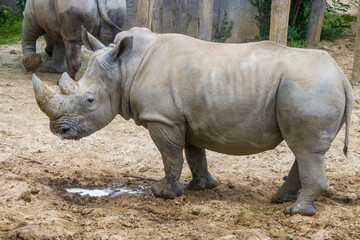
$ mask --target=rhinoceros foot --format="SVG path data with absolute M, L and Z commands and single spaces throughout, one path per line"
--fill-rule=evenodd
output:
M 22 60 L 23 64 L 27 71 L 31 72 L 36 70 L 41 64 L 42 62 L 40 54 L 32 53 L 28 55 L 23 57 Z
M 207 188 L 209 189 L 214 188 L 217 186 L 217 182 L 212 178 L 210 174 L 206 177 L 202 178 L 193 178 L 190 182 L 188 186 L 188 189 L 193 190 L 201 190 Z
M 286 208 L 284 212 L 291 215 L 300 214 L 304 216 L 311 216 L 315 215 L 316 211 L 316 208 L 313 203 L 314 202 L 298 201 Z
M 277 193 L 273 195 L 271 199 L 271 203 L 280 203 L 292 201 L 297 199 L 299 195 L 298 192 L 288 192 L 280 193 L 282 192 L 277 192 Z
M 153 185 L 152 187 L 152 191 L 155 197 L 159 197 L 167 199 L 174 199 L 174 198 L 183 194 L 184 194 L 184 188 L 183 186 L 178 180 L 174 179 L 169 180 L 165 178 L 160 181 L 160 182 Z

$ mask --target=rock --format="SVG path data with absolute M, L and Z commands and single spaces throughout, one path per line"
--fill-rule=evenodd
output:
M 19 200 L 24 200 L 26 202 L 31 202 L 31 196 L 29 191 L 26 191 L 22 193 L 18 199 Z
M 41 191 L 36 188 L 32 188 L 30 191 L 31 194 L 37 194 Z
M 194 211 L 193 209 L 191 213 L 194 215 L 199 215 L 200 214 L 200 210 L 196 209 L 194 209 Z
M 236 187 L 233 185 L 234 184 L 230 182 L 227 184 L 228 188 L 233 189 Z

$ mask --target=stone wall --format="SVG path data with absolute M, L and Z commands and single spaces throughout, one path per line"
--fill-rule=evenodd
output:
M 248 0 L 214 0 L 213 13 L 213 36 L 215 32 L 215 29 L 221 27 L 224 14 L 227 13 L 228 20 L 233 22 L 232 36 L 226 40 L 230 43 L 239 42 L 245 42 L 253 40 L 258 33 L 255 17 L 257 10 L 252 6 Z M 161 0 L 160 19 L 160 33 L 167 33 L 174 32 L 173 21 L 173 0 Z M 188 3 L 186 31 L 185 33 L 190 36 L 197 37 L 198 30 L 198 0 L 187 0 Z M 136 20 L 136 16 L 137 0 L 127 0 L 127 19 L 125 23 L 124 29 L 128 29 L 135 26 Z

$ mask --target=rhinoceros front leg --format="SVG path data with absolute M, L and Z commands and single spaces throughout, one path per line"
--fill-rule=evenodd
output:
M 49 72 L 56 73 L 62 73 L 66 71 L 66 67 L 65 56 L 66 52 L 64 43 L 56 42 L 54 44 L 53 42 L 53 47 L 51 60 L 49 68 Z
M 37 69 L 41 64 L 41 57 L 40 55 L 36 53 L 36 41 L 40 36 L 44 34 L 44 31 L 35 23 L 37 22 L 29 22 L 31 21 L 26 14 L 23 21 L 22 30 L 22 47 L 23 55 L 24 55 L 22 59 L 23 64 L 27 71 L 33 71 Z
M 81 65 L 80 54 L 81 56 L 81 42 L 75 41 L 65 41 L 66 56 L 67 72 L 71 78 L 75 80 L 75 76 L 79 69 L 80 69 Z
M 272 197 L 271 202 L 274 203 L 282 203 L 284 202 L 296 200 L 298 197 L 298 192 L 301 188 L 301 183 L 299 173 L 297 160 L 295 160 L 286 180 L 283 184 L 278 190 Z
M 184 139 L 184 131 L 175 126 L 169 126 L 164 124 L 158 123 L 148 123 L 148 129 L 151 137 L 161 154 L 163 161 L 165 173 L 165 177 L 157 183 L 152 186 L 152 191 L 155 196 L 170 199 L 172 199 L 184 193 L 184 188 L 179 180 L 181 173 L 184 161 L 183 157 Z
M 201 149 L 189 144 L 186 144 L 185 149 L 186 158 L 190 168 L 193 177 L 188 186 L 188 189 L 194 190 L 198 190 L 206 188 L 212 188 L 216 187 L 217 183 L 212 177 L 208 170 L 206 156 L 205 149 Z

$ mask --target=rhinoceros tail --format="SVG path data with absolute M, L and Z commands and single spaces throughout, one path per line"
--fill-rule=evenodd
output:
M 349 133 L 350 122 L 352 109 L 354 101 L 352 89 L 352 87 L 348 79 L 344 76 L 343 81 L 344 88 L 345 92 L 346 103 L 345 107 L 345 111 L 344 115 L 345 119 L 345 136 L 343 152 L 347 158 L 348 149 Z
M 109 17 L 107 13 L 106 4 L 106 0 L 97 0 L 97 2 L 99 10 L 101 16 L 104 20 L 106 23 L 115 28 L 116 28 L 119 32 L 124 31 L 114 23 Z

